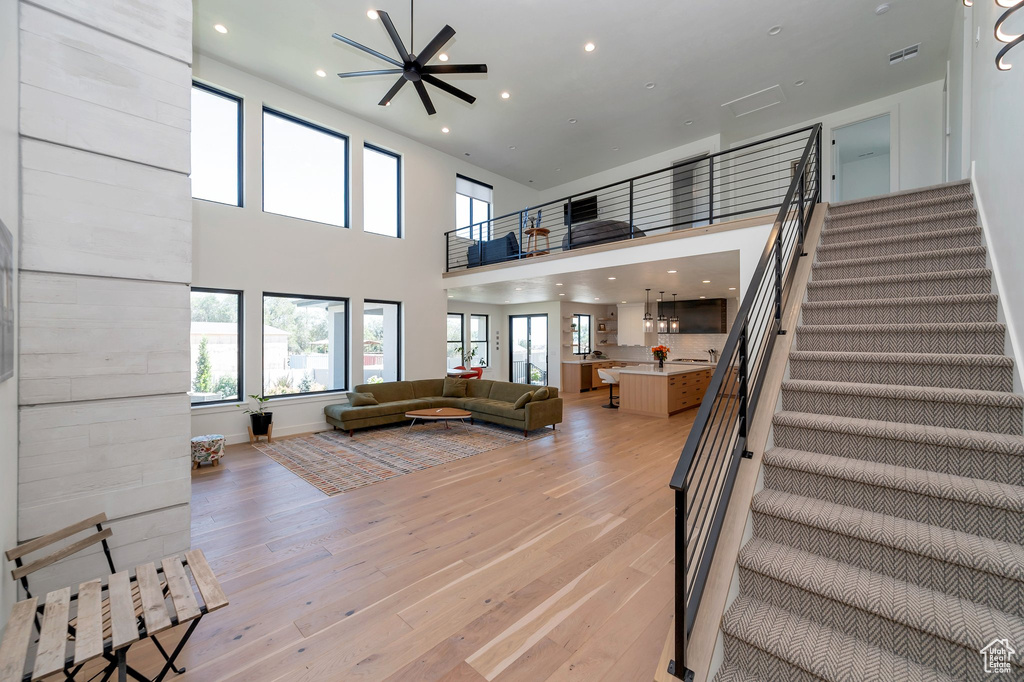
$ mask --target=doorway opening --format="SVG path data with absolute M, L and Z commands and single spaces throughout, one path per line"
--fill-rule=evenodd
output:
M 547 386 L 548 380 L 548 317 L 545 313 L 538 315 L 513 315 L 509 317 L 510 333 L 510 382 Z
M 891 159 L 890 114 L 879 116 L 833 129 L 833 201 L 847 201 L 885 194 L 891 192 Z

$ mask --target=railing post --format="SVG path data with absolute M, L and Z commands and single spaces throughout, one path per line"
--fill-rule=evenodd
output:
M 775 291 L 775 317 L 776 327 L 779 335 L 783 335 L 787 332 L 782 329 L 782 288 L 783 252 L 783 228 L 785 224 L 785 217 L 780 224 L 775 243 L 775 281 L 774 285 Z M 783 211 L 787 211 L 788 207 L 783 207 Z
M 799 198 L 798 202 L 799 206 L 798 241 L 798 248 L 801 256 L 806 255 L 803 251 L 805 232 L 805 189 L 806 165 L 804 171 L 801 175 L 799 181 Z
M 570 196 L 568 200 L 566 211 L 567 232 L 568 240 L 568 247 L 570 251 L 572 248 L 572 197 Z
M 629 216 L 630 234 L 630 238 L 634 239 L 634 227 L 633 223 L 634 213 L 634 180 L 630 178 L 629 185 Z
M 822 156 L 821 136 L 822 130 L 820 124 L 818 125 L 815 144 L 816 166 L 815 189 L 815 203 L 820 202 L 822 194 L 821 191 L 822 165 L 821 166 Z
M 450 249 L 451 241 L 451 237 L 450 233 L 446 233 L 446 272 L 451 272 Z
M 519 249 L 518 258 L 522 259 L 524 254 L 525 244 L 523 240 L 524 227 L 527 211 L 521 211 L 519 215 Z
M 739 354 L 738 372 L 739 376 L 738 430 L 739 437 L 745 440 L 742 448 L 746 449 L 745 441 L 747 434 L 747 411 L 749 391 L 748 340 L 749 328 L 746 318 L 743 322 L 738 340 Z
M 682 680 L 693 679 L 686 665 L 686 650 L 688 636 L 685 617 L 687 601 L 686 568 L 689 564 L 686 542 L 686 492 L 678 489 L 675 493 L 675 525 L 676 529 L 674 541 L 675 547 L 675 587 L 674 658 L 670 663 L 668 672 Z
M 708 199 L 709 203 L 708 212 L 708 223 L 712 224 L 714 221 L 714 157 L 709 157 L 709 177 L 708 181 L 709 185 L 709 195 Z

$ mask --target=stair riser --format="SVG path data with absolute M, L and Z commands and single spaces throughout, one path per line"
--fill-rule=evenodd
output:
M 779 447 L 803 450 L 833 456 L 937 472 L 943 474 L 988 480 L 1014 485 L 1024 485 L 1024 458 L 1018 455 L 965 449 L 957 446 L 944 446 L 898 439 L 879 438 L 869 435 L 859 435 L 779 424 L 774 425 L 774 443 Z M 831 502 L 837 501 L 826 497 Z
M 925 495 L 813 473 L 766 465 L 764 469 L 766 487 L 797 495 L 827 500 L 833 503 L 938 526 L 1017 544 L 1024 535 L 1024 513 L 982 506 L 945 498 L 930 497 Z
M 890 363 L 864 363 L 790 359 L 790 378 L 795 379 L 894 385 L 935 387 L 1000 391 L 1013 391 L 1012 367 L 975 366 L 971 365 L 933 365 Z
M 828 530 L 759 512 L 753 511 L 753 530 L 754 536 L 896 578 L 1024 617 L 1024 583 L 985 572 Z
M 724 638 L 726 660 L 749 673 L 753 677 L 760 680 L 786 680 L 786 682 L 828 682 L 780 659 L 765 651 L 753 645 L 726 634 Z
M 867 212 L 862 208 L 855 211 L 851 210 L 842 211 L 843 207 L 838 207 L 835 213 L 830 209 L 827 223 L 829 227 L 838 228 L 868 223 L 880 220 L 913 218 L 940 215 L 958 211 L 968 211 L 974 209 L 973 195 L 966 194 L 961 196 L 942 200 L 938 203 L 927 203 L 915 206 L 915 202 L 905 202 L 900 208 L 871 213 Z
M 915 332 L 903 331 L 896 332 L 882 331 L 833 332 L 807 332 L 799 330 L 796 341 L 799 350 L 838 352 L 924 353 L 979 354 L 1002 355 L 1004 346 L 1004 331 L 933 331 L 923 330 Z
M 812 277 L 814 281 L 827 281 L 840 279 L 878 277 L 906 274 L 978 269 L 985 269 L 986 261 L 984 250 L 968 252 L 943 252 L 920 257 L 882 261 L 854 262 L 834 262 L 814 265 Z
M 899 299 L 915 297 L 987 294 L 992 292 L 991 275 L 958 278 L 950 278 L 896 282 L 864 283 L 824 286 L 811 283 L 808 289 L 808 300 L 813 302 L 847 300 Z
M 938 215 L 930 218 L 910 220 L 891 220 L 887 218 L 877 218 L 872 221 L 860 222 L 840 228 L 830 223 L 823 229 L 821 245 L 830 247 L 840 244 L 931 233 L 939 233 L 953 229 L 977 227 L 979 222 L 975 212 L 968 211 L 950 214 Z
M 830 599 L 746 569 L 740 566 L 740 592 L 841 631 L 877 646 L 898 650 L 902 656 L 920 664 L 930 666 L 956 679 L 972 682 L 984 682 L 984 674 L 977 651 L 960 646 L 886 618 L 872 614 L 841 602 Z
M 938 232 L 923 238 L 892 243 L 877 241 L 876 237 L 863 242 L 840 242 L 834 245 L 824 245 L 818 249 L 816 256 L 819 262 L 902 254 L 917 253 L 925 251 L 936 251 L 948 249 L 981 246 L 982 242 L 980 230 L 968 232 Z
M 956 323 L 976 322 L 991 323 L 997 322 L 997 304 L 995 300 L 953 303 L 934 303 L 916 304 L 893 301 L 887 305 L 875 305 L 832 307 L 812 307 L 804 306 L 802 313 L 802 324 L 813 325 L 869 324 Z
M 969 428 L 975 431 L 1016 435 L 1024 435 L 1024 409 L 1019 406 L 985 405 L 933 401 L 920 398 L 843 394 L 822 391 L 788 390 L 784 388 L 782 396 L 783 409 L 789 411 L 900 423 L 934 426 L 955 429 Z M 1020 459 L 1021 468 L 1024 472 L 1024 459 Z M 800 449 L 795 445 L 785 446 Z
M 903 194 L 885 196 L 870 200 L 830 206 L 829 211 L 830 215 L 840 216 L 848 213 L 867 210 L 884 209 L 890 209 L 895 213 L 908 204 L 928 200 L 938 199 L 971 201 L 973 206 L 973 194 L 969 184 L 942 187 Z

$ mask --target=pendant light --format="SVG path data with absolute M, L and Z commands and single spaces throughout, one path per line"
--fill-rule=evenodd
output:
M 643 318 L 643 329 L 646 334 L 654 331 L 654 320 L 649 309 L 649 293 L 651 289 L 647 287 L 646 292 L 645 312 Z
M 680 325 L 680 321 L 677 313 L 676 300 L 676 294 L 673 294 L 673 305 L 672 314 L 669 319 L 669 333 L 679 333 Z
M 659 301 L 663 304 L 658 307 L 657 328 L 659 334 L 667 333 L 668 329 L 668 320 L 664 312 L 664 291 L 661 291 Z

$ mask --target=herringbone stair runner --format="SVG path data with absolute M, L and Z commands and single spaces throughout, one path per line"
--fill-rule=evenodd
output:
M 1013 393 L 1013 360 L 1004 355 L 1005 327 L 996 320 L 998 307 L 969 183 L 964 182 L 830 206 L 808 288 L 773 429 L 773 447 L 764 455 L 763 487 L 752 500 L 752 537 L 741 550 L 738 563 L 739 593 L 723 618 L 725 658 L 715 682 L 751 682 L 755 680 L 869 681 L 1024 680 L 1024 397 Z M 1008 674 L 986 674 L 982 650 L 994 639 L 1006 639 L 1017 651 Z

